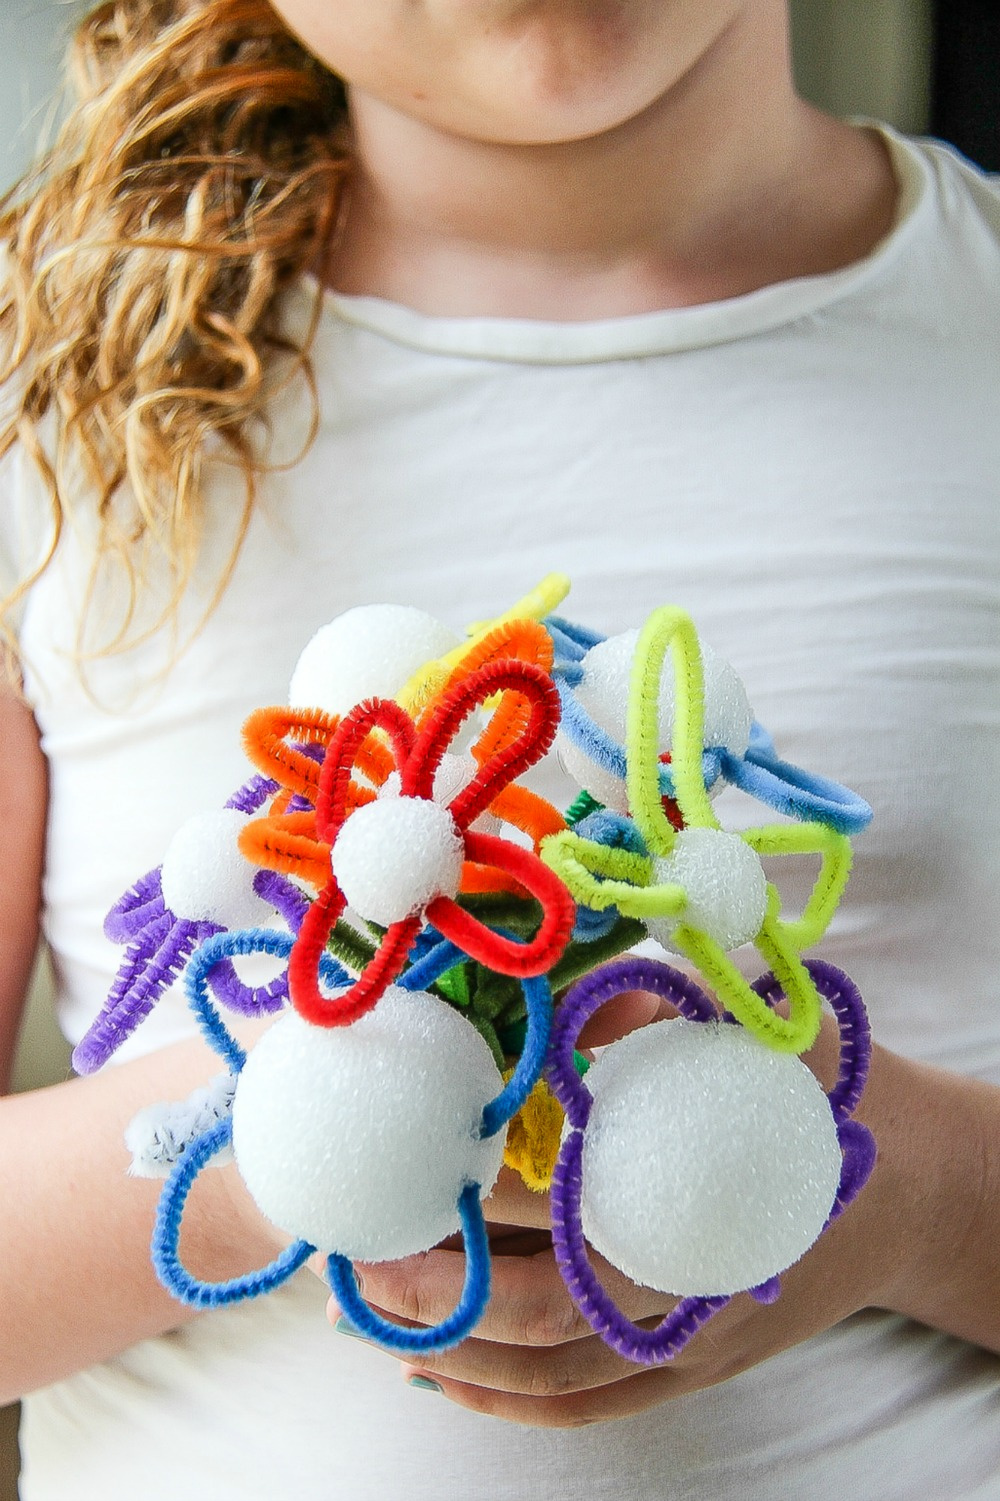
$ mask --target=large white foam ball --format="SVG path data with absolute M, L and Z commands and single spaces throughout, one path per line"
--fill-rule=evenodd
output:
M 757 938 L 767 910 L 767 880 L 758 855 L 738 834 L 712 828 L 692 827 L 679 831 L 670 856 L 654 858 L 652 879 L 658 884 L 678 884 L 687 892 L 688 904 L 680 916 L 648 920 L 649 934 L 670 950 L 672 935 L 679 921 L 705 932 L 727 952 Z
M 427 613 L 406 605 L 369 605 L 350 609 L 320 629 L 303 650 L 290 681 L 289 702 L 293 706 L 319 708 L 331 714 L 344 715 L 362 701 L 375 697 L 393 698 L 424 664 L 446 654 L 461 644 L 459 635 Z
M 678 1020 L 657 1022 L 610 1045 L 590 1068 L 585 1083 L 595 1099 L 584 1139 L 582 1214 L 583 1233 L 596 1250 L 636 1282 L 676 1296 L 722 1296 L 755 1287 L 795 1263 L 819 1236 L 833 1205 L 841 1173 L 841 1155 L 830 1105 L 813 1074 L 795 1055 L 777 1053 L 736 1025 Z
M 595 722 L 619 744 L 624 744 L 631 673 L 640 632 L 631 630 L 609 638 L 590 649 L 582 660 L 582 679 L 574 691 L 580 704 Z M 705 644 L 700 642 L 704 683 L 704 746 L 726 748 L 736 756 L 742 756 L 748 747 L 753 715 L 743 683 L 731 665 Z M 659 691 L 659 750 L 668 751 L 672 745 L 675 707 L 673 657 L 668 650 L 662 668 Z
M 499 1094 L 503 1083 L 487 1046 L 475 1029 L 442 1000 L 428 994 L 390 987 L 373 1010 L 349 1027 L 318 1028 L 290 1012 L 280 1018 L 251 1051 L 239 1077 L 233 1108 L 233 1147 L 240 1173 L 263 1214 L 273 1223 L 322 1250 L 369 1261 L 392 1260 L 427 1249 L 460 1228 L 458 1200 L 466 1182 L 479 1183 L 486 1195 L 496 1180 L 503 1158 L 504 1132 L 484 1141 L 478 1135 L 483 1107 Z
M 161 889 L 165 905 L 179 918 L 194 921 L 210 921 L 232 930 L 269 922 L 273 916 L 272 910 L 252 889 L 256 869 L 239 850 L 237 839 L 248 820 L 246 815 L 234 809 L 220 809 L 192 816 L 182 825 L 168 846 L 161 870 Z
M 449 810 L 427 799 L 400 796 L 378 799 L 357 809 L 347 818 L 334 843 L 331 856 L 333 870 L 348 904 L 364 919 L 385 926 L 420 913 L 439 895 L 454 897 L 460 884 L 465 845 Z

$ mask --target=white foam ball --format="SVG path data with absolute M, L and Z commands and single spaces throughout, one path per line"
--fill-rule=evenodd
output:
M 589 716 L 619 744 L 624 744 L 631 672 L 640 632 L 631 630 L 609 638 L 590 649 L 582 660 L 582 678 L 575 690 L 576 697 Z M 743 756 L 748 746 L 753 714 L 743 683 L 731 665 L 701 641 L 702 666 L 704 681 L 704 747 L 724 747 L 736 756 Z M 668 649 L 661 673 L 659 695 L 659 750 L 669 750 L 672 745 L 675 709 L 673 656 Z
M 478 1137 L 483 1107 L 499 1094 L 503 1083 L 487 1046 L 475 1029 L 443 1001 L 424 992 L 408 993 L 393 985 L 373 1009 L 350 1027 L 313 1027 L 292 1011 L 281 1017 L 251 1051 L 239 1079 L 233 1109 L 233 1145 L 240 1172 L 262 1213 L 273 1223 L 322 1250 L 370 1261 L 391 1260 L 427 1249 L 460 1228 L 458 1199 L 466 1182 L 479 1183 L 486 1195 L 496 1180 L 503 1158 L 504 1132 L 484 1141 Z
M 670 949 L 673 932 L 680 921 L 705 932 L 727 952 L 755 939 L 767 913 L 767 881 L 760 859 L 754 850 L 737 834 L 712 828 L 689 827 L 678 832 L 671 855 L 653 858 L 653 879 L 656 884 L 678 884 L 687 892 L 688 905 L 679 917 L 648 919 L 649 935 Z
M 572 780 L 598 802 L 617 813 L 627 816 L 628 806 L 626 783 L 586 754 L 566 732 L 560 729 L 557 733 L 555 745 L 558 760 Z
M 331 858 L 336 879 L 349 905 L 364 919 L 386 926 L 421 912 L 440 895 L 455 896 L 460 883 L 465 845 L 449 810 L 427 799 L 400 796 L 378 799 L 357 809 L 347 818 L 334 843 Z
M 716 1296 L 752 1288 L 783 1271 L 803 1255 L 824 1228 L 839 1186 L 841 1155 L 832 1113 L 817 1080 L 797 1056 L 775 1052 L 737 1025 L 677 1020 L 658 1022 L 613 1043 L 593 1064 L 585 1081 L 595 1100 L 584 1138 L 582 1220 L 587 1241 L 635 1282 L 678 1296 Z
M 303 650 L 292 676 L 288 702 L 294 706 L 318 708 L 332 714 L 344 715 L 362 701 L 375 697 L 393 698 L 424 664 L 446 654 L 461 643 L 458 635 L 426 612 L 409 606 L 373 605 L 351 608 L 320 629 Z
M 443 806 L 449 806 L 457 795 L 470 784 L 480 769 L 472 754 L 457 754 L 446 752 L 442 757 L 433 778 L 432 795 L 435 802 Z M 475 831 L 498 835 L 502 832 L 501 820 L 492 814 L 485 813 L 478 816 L 469 827 Z M 395 771 L 390 773 L 379 792 L 379 797 L 399 797 L 401 789 L 401 776 Z
M 236 809 L 219 809 L 195 815 L 186 821 L 174 836 L 164 857 L 161 874 L 161 889 L 165 905 L 179 918 L 194 921 L 211 921 L 231 930 L 269 923 L 273 915 L 271 908 L 254 892 L 252 882 L 257 870 L 238 849 L 238 835 L 249 819 Z

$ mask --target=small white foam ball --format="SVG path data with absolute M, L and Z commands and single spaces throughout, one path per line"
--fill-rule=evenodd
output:
M 577 700 L 594 721 L 619 744 L 624 744 L 631 673 L 640 632 L 631 630 L 609 638 L 590 649 L 582 660 L 583 677 L 575 690 Z M 743 683 L 732 666 L 702 641 L 700 645 L 704 683 L 704 746 L 724 747 L 736 756 L 743 756 L 748 746 L 753 714 Z M 670 750 L 673 738 L 675 705 L 673 656 L 668 649 L 661 673 L 659 692 L 659 750 Z
M 673 932 L 680 921 L 705 932 L 727 952 L 757 938 L 767 910 L 767 881 L 760 859 L 754 850 L 737 834 L 712 828 L 690 827 L 678 832 L 671 855 L 653 858 L 653 878 L 656 884 L 678 884 L 687 892 L 688 904 L 680 916 L 649 919 L 647 925 L 651 936 L 670 950 Z
M 400 796 L 378 799 L 357 809 L 347 818 L 334 843 L 331 856 L 334 873 L 348 904 L 364 919 L 385 926 L 422 912 L 438 895 L 455 896 L 460 883 L 465 845 L 449 810 L 428 799 Z
M 487 1045 L 474 1028 L 443 1001 L 425 992 L 408 993 L 393 985 L 371 1011 L 349 1027 L 319 1028 L 290 1012 L 281 1017 L 251 1051 L 239 1077 L 233 1109 L 233 1147 L 239 1170 L 262 1213 L 273 1223 L 322 1250 L 370 1261 L 392 1260 L 425 1250 L 460 1228 L 459 1197 L 466 1182 L 479 1183 L 486 1195 L 495 1183 L 503 1158 L 504 1132 L 479 1140 L 482 1110 L 503 1085 Z
M 300 655 L 290 683 L 289 703 L 294 706 L 318 708 L 332 714 L 344 715 L 362 701 L 375 697 L 393 698 L 424 664 L 450 652 L 461 643 L 458 635 L 426 612 L 409 606 L 371 605 L 352 608 L 319 629 Z
M 841 1154 L 830 1106 L 816 1078 L 796 1056 L 776 1052 L 736 1025 L 676 1020 L 658 1022 L 611 1044 L 591 1067 L 585 1083 L 595 1099 L 584 1138 L 582 1224 L 587 1241 L 635 1282 L 678 1296 L 723 1296 L 755 1287 L 795 1263 L 820 1235 L 832 1208 L 840 1180 Z
M 238 835 L 249 819 L 236 809 L 219 809 L 195 815 L 186 821 L 171 840 L 162 864 L 161 887 L 164 903 L 178 918 L 194 921 L 211 921 L 231 931 L 271 921 L 272 909 L 252 890 L 255 869 L 238 848 Z
M 471 754 L 458 754 L 446 752 L 442 757 L 434 775 L 432 792 L 433 800 L 440 805 L 449 806 L 457 795 L 470 784 L 479 771 L 479 765 Z M 475 831 L 497 835 L 501 833 L 501 821 L 493 814 L 485 813 L 478 816 L 469 827 Z M 390 773 L 379 792 L 379 797 L 398 797 L 401 791 L 401 776 L 395 771 Z

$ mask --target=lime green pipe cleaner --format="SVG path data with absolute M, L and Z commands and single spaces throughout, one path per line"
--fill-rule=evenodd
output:
M 657 878 L 660 865 L 672 855 L 680 835 L 666 816 L 661 798 L 659 706 L 662 669 L 669 650 L 674 678 L 674 725 L 671 748 L 671 775 L 684 828 L 720 829 L 704 780 L 704 679 L 700 644 L 690 616 L 676 606 L 655 610 L 640 632 L 630 676 L 626 731 L 626 785 L 631 815 L 649 854 L 599 844 L 571 828 L 543 840 L 541 858 L 561 877 L 577 901 L 598 912 L 615 906 L 629 920 L 679 919 L 670 936 L 670 945 L 696 966 L 721 1003 L 748 1030 L 775 1050 L 802 1054 L 815 1042 L 821 1022 L 821 1000 L 800 955 L 824 935 L 841 897 L 852 866 L 849 838 L 819 821 L 768 824 L 738 834 L 759 856 L 819 855 L 820 869 L 801 915 L 784 920 L 778 889 L 768 882 L 766 913 L 753 945 L 780 982 L 788 1001 L 789 1016 L 778 1015 L 755 993 L 745 976 L 714 937 L 684 918 L 690 899 L 681 885 Z
M 672 655 L 675 683 L 674 725 L 671 750 L 671 770 L 677 803 L 687 827 L 719 828 L 702 775 L 704 692 L 700 645 L 691 618 L 678 607 L 661 607 L 649 617 L 640 634 L 632 667 L 626 724 L 627 790 L 631 814 L 651 853 L 664 858 L 672 852 L 677 833 L 663 811 L 659 782 L 659 711 L 661 674 L 668 647 Z

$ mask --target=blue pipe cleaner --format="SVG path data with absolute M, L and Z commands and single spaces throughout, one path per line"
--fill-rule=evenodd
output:
M 530 1095 L 542 1073 L 547 1053 L 553 1014 L 551 991 L 546 976 L 521 978 L 527 1010 L 527 1031 L 522 1051 L 513 1074 L 500 1094 L 483 1108 L 480 1136 L 483 1140 L 494 1135 L 509 1122 Z
M 344 1315 L 360 1335 L 400 1354 L 425 1354 L 453 1347 L 468 1335 L 482 1316 L 490 1295 L 490 1255 L 488 1238 L 480 1200 L 480 1185 L 468 1182 L 463 1189 L 458 1203 L 466 1254 L 466 1273 L 461 1297 L 453 1312 L 438 1324 L 429 1328 L 408 1329 L 384 1319 L 366 1303 L 360 1292 L 353 1267 L 349 1259 L 337 1253 L 327 1257 L 327 1278 L 334 1296 Z
M 591 718 L 579 703 L 567 680 L 557 678 L 562 714 L 560 728 L 587 757 L 625 785 L 627 775 L 627 762 L 625 749 Z M 702 770 L 706 788 L 713 786 L 722 772 L 723 752 L 720 748 L 708 747 L 702 752 Z M 670 766 L 662 763 L 658 772 L 661 796 L 674 797 L 675 791 Z
M 559 616 L 553 614 L 546 617 L 542 622 L 557 649 L 568 657 L 579 660 L 593 647 L 603 642 L 607 638 L 600 633 Z
M 585 816 L 575 827 L 575 832 L 592 842 L 626 850 L 644 856 L 648 854 L 642 835 L 632 820 L 607 809 L 601 808 Z M 572 938 L 581 942 L 593 942 L 610 932 L 621 915 L 617 907 L 613 906 L 598 911 L 581 903 L 577 905 L 577 915 Z
M 203 1309 L 222 1306 L 271 1292 L 289 1279 L 317 1249 L 306 1241 L 297 1240 L 265 1267 L 249 1274 L 218 1283 L 207 1283 L 189 1273 L 180 1260 L 178 1248 L 183 1210 L 196 1177 L 212 1158 L 231 1144 L 232 1118 L 220 1122 L 196 1139 L 186 1150 L 164 1186 L 159 1200 L 151 1245 L 151 1259 L 159 1279 L 173 1296 L 187 1305 Z
M 207 939 L 190 959 L 185 979 L 188 1000 L 208 1043 L 225 1060 L 231 1072 L 239 1074 L 246 1060 L 246 1054 L 224 1024 L 208 994 L 209 973 L 220 963 L 235 956 L 264 954 L 287 959 L 295 940 L 293 935 L 266 928 L 251 928 L 232 932 L 220 932 Z M 320 973 L 324 983 L 332 989 L 351 985 L 351 976 L 332 956 L 325 954 L 321 959 Z
M 520 979 L 527 1011 L 527 1030 L 520 1058 L 513 1074 L 499 1095 L 484 1107 L 480 1131 L 481 1140 L 494 1135 L 516 1114 L 530 1094 L 542 1072 L 548 1045 L 553 1010 L 550 986 L 544 976 Z M 449 941 L 439 937 L 437 943 L 423 954 L 396 983 L 407 990 L 425 989 L 443 974 L 469 957 Z M 516 936 L 498 927 L 500 935 L 515 940 Z M 432 927 L 423 929 L 422 937 L 437 932 Z
M 165 1185 L 159 1201 L 151 1249 L 152 1263 L 163 1285 L 182 1303 L 201 1308 L 222 1306 L 272 1291 L 294 1274 L 317 1248 L 299 1239 L 271 1263 L 255 1272 L 214 1285 L 195 1277 L 181 1264 L 178 1249 L 183 1210 L 196 1177 L 214 1156 L 232 1144 L 232 1118 L 218 1123 L 190 1144 Z M 334 1252 L 327 1259 L 328 1281 L 345 1315 L 364 1335 L 402 1353 L 418 1353 L 447 1348 L 465 1338 L 482 1314 L 490 1294 L 489 1244 L 477 1184 L 464 1186 L 458 1205 L 466 1249 L 467 1267 L 462 1297 L 452 1314 L 431 1330 L 407 1331 L 384 1320 L 363 1302 L 350 1260 Z M 191 958 L 186 980 L 190 1004 L 209 1043 L 238 1076 L 247 1056 L 222 1021 L 207 992 L 213 967 L 234 956 L 264 953 L 287 959 L 295 937 L 266 928 L 213 934 Z M 552 1014 L 551 994 L 544 976 L 521 980 L 528 1014 L 526 1042 L 514 1074 L 501 1093 L 484 1107 L 480 1131 L 484 1139 L 498 1132 L 523 1104 L 541 1073 L 547 1050 Z M 468 956 L 429 927 L 421 936 L 423 952 L 398 983 L 403 989 L 421 990 Z M 331 988 L 351 983 L 346 970 L 328 954 L 321 961 L 322 980 Z
M 809 772 L 778 757 L 772 739 L 764 727 L 754 721 L 748 749 L 742 759 L 723 751 L 723 776 L 740 789 L 781 813 L 806 821 L 817 820 L 843 834 L 855 834 L 867 827 L 873 815 L 870 805 L 858 795 L 837 782 Z
M 445 939 L 428 924 L 420 933 L 410 952 L 416 956 L 409 969 L 395 982 L 398 987 L 407 990 L 425 990 L 449 970 L 468 960 L 468 956 L 450 941 Z

